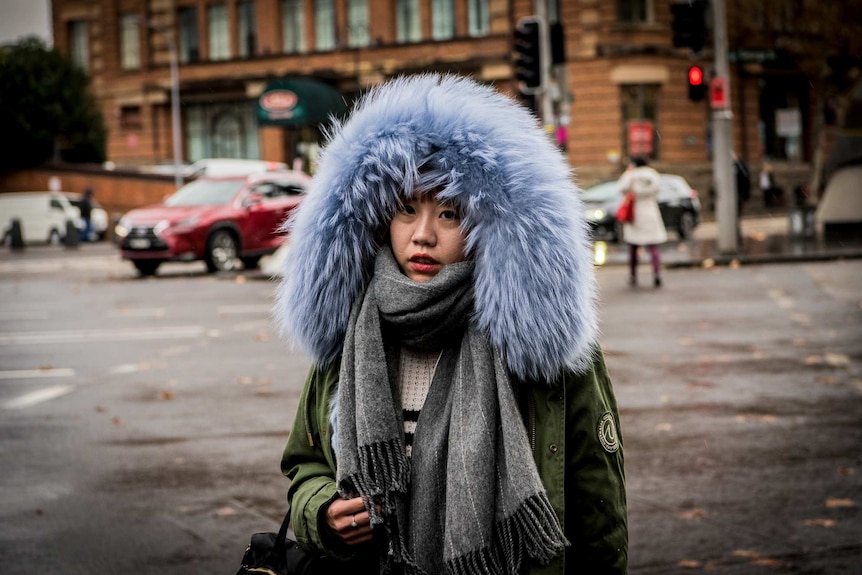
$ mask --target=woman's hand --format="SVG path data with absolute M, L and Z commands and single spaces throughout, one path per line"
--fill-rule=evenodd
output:
M 370 524 L 370 518 L 365 508 L 362 498 L 355 498 L 351 499 L 335 499 L 326 510 L 326 523 L 332 533 L 343 543 L 347 545 L 358 545 L 371 540 L 373 536 L 373 529 Z

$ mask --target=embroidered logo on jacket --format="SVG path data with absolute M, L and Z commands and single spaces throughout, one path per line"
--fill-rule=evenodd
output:
M 600 419 L 597 428 L 598 438 L 602 446 L 608 453 L 613 453 L 619 450 L 619 444 L 618 435 L 616 425 L 613 416 L 611 412 L 605 412 Z

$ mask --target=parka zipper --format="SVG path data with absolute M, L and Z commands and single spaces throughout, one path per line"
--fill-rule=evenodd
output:
M 535 453 L 536 443 L 536 408 L 534 399 L 532 393 L 528 392 L 527 394 L 528 408 L 528 414 L 529 436 L 531 451 Z

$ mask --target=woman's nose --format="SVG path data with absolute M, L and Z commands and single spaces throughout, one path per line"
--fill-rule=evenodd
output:
M 416 225 L 412 238 L 415 243 L 423 245 L 434 245 L 436 238 L 436 234 L 434 228 L 434 220 L 432 215 L 421 212 L 416 221 Z

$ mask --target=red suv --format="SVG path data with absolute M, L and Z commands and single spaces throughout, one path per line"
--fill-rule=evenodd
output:
M 131 261 L 142 275 L 153 275 L 161 263 L 168 261 L 205 261 L 209 272 L 233 270 L 241 263 L 247 268 L 255 268 L 260 258 L 275 251 L 286 239 L 277 230 L 286 217 L 300 202 L 310 182 L 310 177 L 301 172 L 283 171 L 248 176 L 200 178 L 182 187 L 161 204 L 132 210 L 122 217 L 115 229 L 122 257 Z

